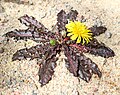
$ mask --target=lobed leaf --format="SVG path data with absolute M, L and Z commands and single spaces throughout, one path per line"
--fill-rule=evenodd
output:
M 48 31 L 48 30 L 44 25 L 37 21 L 34 17 L 26 15 L 23 16 L 19 18 L 20 22 L 26 25 L 27 27 L 28 25 L 28 29 L 23 30 L 19 30 L 15 29 L 14 31 L 11 31 L 5 34 L 5 36 L 10 38 L 14 37 L 14 39 L 19 40 L 25 40 L 30 39 L 37 42 L 47 42 L 51 39 L 56 39 L 56 35 L 50 31 Z
M 49 47 L 50 49 L 50 45 L 48 44 L 43 46 L 41 45 L 37 45 L 32 47 L 28 49 L 28 48 L 21 49 L 16 52 L 13 56 L 12 59 L 13 61 L 18 60 L 22 60 L 28 58 L 32 59 L 30 60 L 37 58 L 43 59 L 41 58 L 45 55 L 44 54 Z
M 77 17 L 78 13 L 76 10 L 71 10 L 67 15 L 67 19 L 72 20 L 70 21 L 75 21 Z
M 115 54 L 113 50 L 108 47 L 106 47 L 103 43 L 99 43 L 97 40 L 97 39 L 94 38 L 90 43 L 86 45 L 86 50 L 87 48 L 88 52 L 94 55 L 96 55 L 106 58 L 115 56 Z
M 99 69 L 97 65 L 89 58 L 88 58 L 81 53 L 80 54 L 79 50 L 76 49 L 68 46 L 64 46 L 65 51 L 63 52 L 65 52 L 65 56 L 68 58 L 65 60 L 67 65 L 67 69 L 72 73 L 73 73 L 74 76 L 79 77 L 87 82 L 89 82 L 93 74 L 97 74 L 99 78 L 103 75 L 102 74 Z
M 79 77 L 87 82 L 89 82 L 93 74 L 97 74 L 100 79 L 102 75 L 102 74 L 97 65 L 97 64 L 94 63 L 91 59 L 86 57 L 85 55 L 81 54 L 79 55 L 81 56 L 77 56 L 78 58 L 79 65 L 78 68 L 79 66 L 78 75 Z
M 58 58 L 56 56 L 57 53 L 59 53 L 60 47 L 60 45 L 53 47 L 48 49 L 46 53 L 45 52 L 45 56 L 41 62 L 41 63 L 38 74 L 39 76 L 39 81 L 41 84 L 41 86 L 43 86 L 49 82 L 52 78 L 52 76 L 54 73 L 54 69 L 56 66 L 56 62 Z
M 78 13 L 76 10 L 71 10 L 67 15 L 66 12 L 63 10 L 61 10 L 57 15 L 57 24 L 58 30 L 59 32 L 64 30 L 65 31 L 66 30 L 65 26 L 68 22 L 67 19 L 72 20 L 72 21 L 76 20 Z
M 49 30 L 41 23 L 37 21 L 34 17 L 26 15 L 25 15 L 21 17 L 17 20 L 21 20 L 19 21 L 24 24 L 28 27 L 31 28 L 29 27 L 34 27 L 38 29 L 42 32 L 49 32 Z
M 93 26 L 88 29 L 91 30 L 93 34 L 92 36 L 98 36 L 103 33 L 106 33 L 104 32 L 108 29 L 107 28 L 102 26 L 96 27 L 98 26 Z
M 72 51 L 70 47 L 66 46 L 64 46 L 64 50 L 65 56 L 68 58 L 66 59 L 65 59 L 68 71 L 69 70 L 72 74 L 73 72 L 73 75 L 77 77 L 78 75 L 77 70 L 78 72 L 78 62 L 76 57 L 76 53 L 75 55 L 74 51 Z
M 34 31 L 34 29 L 29 29 L 29 28 L 25 30 L 19 30 L 15 29 L 14 31 L 11 31 L 5 34 L 6 37 L 13 38 L 16 40 L 25 40 L 30 39 L 35 41 L 39 41 L 40 39 L 39 40 L 40 37 L 39 32 Z
M 66 29 L 65 26 L 67 23 L 67 15 L 65 11 L 63 10 L 61 10 L 57 15 L 57 27 L 59 32 L 65 30 Z
M 13 56 L 12 59 L 13 61 L 18 60 L 22 60 L 28 58 L 32 59 L 37 58 L 42 58 L 42 53 L 44 49 L 41 45 L 36 45 L 38 46 L 34 46 L 28 49 L 28 48 L 21 49 L 16 52 Z
M 29 28 L 25 30 L 19 30 L 15 29 L 14 31 L 11 31 L 5 34 L 5 36 L 9 38 L 13 38 L 18 41 L 19 40 L 25 40 L 30 39 L 36 42 L 49 42 L 50 39 L 55 39 L 55 37 L 56 37 L 54 33 L 50 32 L 46 33 L 44 32 L 40 32 L 34 28 L 35 29 Z

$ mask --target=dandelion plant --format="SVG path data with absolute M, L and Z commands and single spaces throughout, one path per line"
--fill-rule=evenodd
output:
M 95 26 L 88 28 L 85 24 L 80 21 L 77 20 L 77 17 L 78 13 L 76 10 L 72 10 L 68 13 L 67 13 L 63 10 L 61 10 L 57 15 L 57 21 L 56 26 L 55 24 L 57 30 L 54 32 L 48 30 L 42 23 L 38 22 L 35 18 L 31 16 L 25 15 L 19 18 L 20 22 L 28 27 L 27 29 L 16 29 L 5 34 L 6 38 L 13 38 L 16 40 L 23 40 L 27 41 L 27 39 L 30 39 L 38 43 L 40 43 L 39 44 L 30 48 L 26 48 L 18 50 L 17 50 L 15 54 L 14 53 L 12 59 L 13 61 L 17 60 L 21 60 L 29 58 L 32 60 L 33 59 L 40 59 L 36 62 L 39 64 L 39 70 L 38 74 L 39 78 L 39 81 L 41 85 L 42 86 L 46 85 L 52 78 L 53 74 L 54 74 L 54 70 L 57 65 L 56 62 L 58 60 L 58 56 L 55 55 L 59 54 L 62 50 L 63 51 L 66 57 L 65 61 L 66 67 L 74 76 L 82 79 L 87 82 L 89 82 L 93 74 L 97 74 L 100 79 L 102 75 L 102 73 L 95 62 L 93 62 L 90 58 L 86 57 L 83 53 L 88 53 L 106 58 L 115 56 L 114 51 L 112 50 L 103 43 L 99 43 L 95 37 L 96 36 L 98 36 L 103 33 L 107 30 L 107 28 L 103 26 L 98 26 L 100 27 Z

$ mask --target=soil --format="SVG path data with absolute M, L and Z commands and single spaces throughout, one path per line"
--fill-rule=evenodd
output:
M 120 0 L 1 0 L 0 3 L 0 95 L 120 95 L 120 39 Z M 102 34 L 98 37 L 97 38 L 99 41 L 104 43 L 109 47 L 115 52 L 115 56 L 111 58 L 104 58 L 97 56 L 86 54 L 85 55 L 93 60 L 98 66 L 102 72 L 102 77 L 100 80 L 95 74 L 92 78 L 89 83 L 87 83 L 80 79 L 80 81 L 75 77 L 66 69 L 65 64 L 64 58 L 65 58 L 64 54 L 62 52 L 61 54 L 58 61 L 57 62 L 57 67 L 55 68 L 55 72 L 53 77 L 51 81 L 46 85 L 42 87 L 41 87 L 39 82 L 38 81 L 38 75 L 37 75 L 39 67 L 36 63 L 36 60 L 30 60 L 14 61 L 14 62 L 11 60 L 14 53 L 18 50 L 27 47 L 36 46 L 34 45 L 38 44 L 30 40 L 26 41 L 19 40 L 21 41 L 16 42 L 12 39 L 10 39 L 8 43 L 6 40 L 7 39 L 3 37 L 4 34 L 15 29 L 21 29 L 26 28 L 25 26 L 21 24 L 18 20 L 19 17 L 24 15 L 25 14 L 29 14 L 27 15 L 33 16 L 39 21 L 45 25 L 49 30 L 52 30 L 52 26 L 56 24 L 57 13 L 62 9 L 68 12 L 69 10 L 73 9 L 78 11 L 79 15 L 78 16 L 78 20 L 82 15 L 85 16 L 85 21 L 86 25 L 90 27 L 91 26 L 96 25 L 100 26 L 101 25 L 108 27 L 106 33 Z

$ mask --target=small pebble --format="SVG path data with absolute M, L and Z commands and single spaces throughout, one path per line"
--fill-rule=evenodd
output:
M 1 43 L 5 40 L 5 36 L 1 36 L 0 34 L 0 43 Z
M 100 27 L 98 26 L 102 26 L 102 21 L 101 21 L 98 19 L 97 18 L 94 24 L 94 25 Z
M 46 11 L 45 13 L 44 11 L 41 15 L 40 13 L 40 18 L 42 19 L 46 17 L 47 15 Z
M 4 49 L 2 48 L 0 48 L 0 53 L 3 53 L 4 51 Z
M 29 0 L 18 0 L 18 3 L 21 4 L 25 4 L 29 3 Z
M 0 6 L 0 13 L 6 12 L 5 11 L 4 7 L 2 7 L 1 3 Z
M 111 38 L 112 34 L 109 32 L 105 32 L 105 37 L 107 38 Z
M 9 81 L 8 79 L 6 83 L 8 84 L 6 85 L 12 85 L 12 82 L 10 78 Z
M 76 0 L 76 2 L 80 3 L 81 2 L 83 1 L 81 0 Z
M 65 2 L 65 5 L 67 9 L 72 10 L 74 8 L 67 2 Z
M 81 23 L 86 22 L 86 20 L 84 16 L 81 16 L 81 22 L 83 22 Z
M 34 5 L 33 0 L 30 0 L 29 3 L 30 5 Z
M 34 89 L 32 92 L 32 95 L 37 95 L 37 93 L 35 93 Z
M 118 41 L 118 45 L 120 45 L 120 41 Z

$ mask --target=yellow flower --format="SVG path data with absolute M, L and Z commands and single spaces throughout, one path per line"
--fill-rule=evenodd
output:
M 90 42 L 90 41 L 92 38 L 92 34 L 90 30 L 88 30 L 86 26 L 82 23 L 78 21 L 73 21 L 75 22 L 71 21 L 67 24 L 66 25 L 65 27 L 67 28 L 67 32 L 69 32 L 67 35 L 67 36 L 72 36 L 70 37 L 72 41 L 73 40 L 77 40 L 76 44 L 77 43 L 80 43 L 82 40 L 82 44 L 84 44 L 86 41 L 86 43 Z

